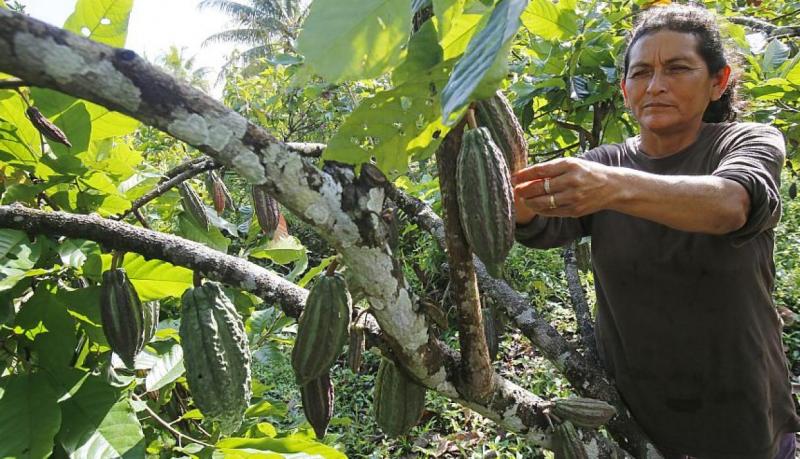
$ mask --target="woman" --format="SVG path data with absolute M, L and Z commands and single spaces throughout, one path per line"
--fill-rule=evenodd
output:
M 555 160 L 525 168 L 513 177 L 519 242 L 532 247 L 547 248 L 566 244 L 580 236 L 591 235 L 597 302 L 596 337 L 604 365 L 636 419 L 666 457 L 730 458 L 794 458 L 794 432 L 800 429 L 800 421 L 794 411 L 778 318 L 771 297 L 774 282 L 773 229 L 780 217 L 779 178 L 785 155 L 784 139 L 776 129 L 755 123 L 734 123 L 732 75 L 713 13 L 684 5 L 649 9 L 642 15 L 626 51 L 621 86 L 626 106 L 640 124 L 640 135 L 620 144 L 599 146 L 581 157 Z

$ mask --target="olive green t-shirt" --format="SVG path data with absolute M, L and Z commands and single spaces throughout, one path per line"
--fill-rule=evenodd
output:
M 754 458 L 773 459 L 780 434 L 800 430 L 791 395 L 788 370 L 781 343 L 781 326 L 771 297 L 775 274 L 773 258 L 774 227 L 780 219 L 779 178 L 785 155 L 784 137 L 774 128 L 755 123 L 705 124 L 697 140 L 686 149 L 665 158 L 653 159 L 639 149 L 637 137 L 620 144 L 602 146 L 585 153 L 584 159 L 616 167 L 623 167 L 660 175 L 712 175 L 734 180 L 745 187 L 752 201 L 747 223 L 738 231 L 722 236 L 680 231 L 651 221 L 607 210 L 576 219 L 536 217 L 529 224 L 517 228 L 517 241 L 532 247 L 546 248 L 564 245 L 578 237 L 590 235 L 597 302 L 596 336 L 603 363 L 638 422 L 662 451 L 706 458 Z

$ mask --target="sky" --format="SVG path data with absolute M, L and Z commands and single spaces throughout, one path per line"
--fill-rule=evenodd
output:
M 214 33 L 234 27 L 227 16 L 214 9 L 208 8 L 198 10 L 197 5 L 200 0 L 134 0 L 129 26 L 126 48 L 131 49 L 153 61 L 168 50 L 170 46 L 185 47 L 184 58 L 195 57 L 194 68 L 210 67 L 209 79 L 212 85 L 225 60 L 225 58 L 235 47 L 227 44 L 218 44 L 201 47 L 202 40 Z M 75 0 L 21 0 L 30 16 L 61 27 L 74 9 Z M 218 96 L 219 88 L 211 93 Z

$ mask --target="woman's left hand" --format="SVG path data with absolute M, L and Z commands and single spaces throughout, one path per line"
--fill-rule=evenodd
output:
M 521 170 L 512 176 L 515 200 L 520 200 L 535 213 L 543 216 L 578 217 L 593 213 L 606 207 L 613 195 L 613 186 L 609 176 L 614 169 L 598 163 L 576 158 L 562 158 L 534 165 Z

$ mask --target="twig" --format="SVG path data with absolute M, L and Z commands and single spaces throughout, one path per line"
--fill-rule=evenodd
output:
M 22 80 L 16 79 L 8 79 L 6 80 L 0 80 L 0 90 L 13 89 L 17 89 L 23 87 L 30 86 Z
M 162 179 L 158 182 L 160 183 L 164 182 L 186 171 L 194 168 L 198 165 L 213 160 L 207 157 L 200 157 L 185 161 L 172 169 L 163 174 Z
M 590 144 L 591 145 L 596 146 L 597 142 L 597 137 L 591 132 L 585 128 L 581 126 L 571 123 L 559 120 L 555 120 L 556 124 L 567 129 L 575 131 L 583 135 Z
M 548 161 L 562 156 L 565 152 L 575 148 L 580 147 L 581 143 L 577 142 L 568 146 L 549 152 L 544 154 L 544 158 L 540 161 Z
M 164 427 L 179 439 L 184 438 L 190 441 L 201 445 L 207 447 L 213 447 L 213 445 L 203 442 L 181 432 L 176 429 L 169 423 L 163 419 L 144 402 L 143 404 L 145 409 L 151 417 Z M 131 393 L 132 398 L 140 402 L 144 401 L 137 395 L 135 393 Z
M 142 207 L 154 199 L 162 195 L 175 186 L 205 171 L 217 167 L 215 163 L 210 160 L 197 162 L 187 169 L 167 180 L 160 183 L 152 190 L 133 202 L 130 208 L 115 218 L 121 220 L 131 214 L 136 212 Z

